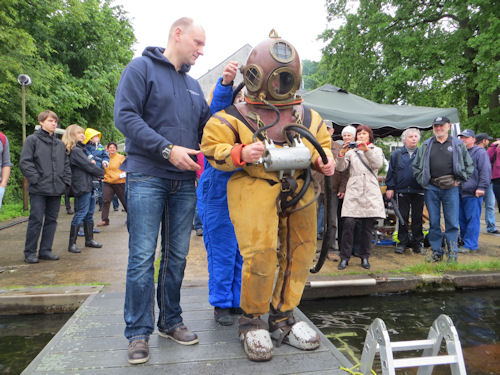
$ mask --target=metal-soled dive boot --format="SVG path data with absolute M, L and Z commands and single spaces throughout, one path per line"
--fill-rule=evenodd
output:
M 250 360 L 259 362 L 272 360 L 273 352 L 273 344 L 269 333 L 268 326 L 265 322 L 258 317 L 254 318 L 244 314 L 239 320 L 239 336 L 244 348 L 244 350 Z
M 271 306 L 271 310 L 269 316 L 269 331 L 270 329 L 272 339 L 276 340 L 276 344 L 278 347 L 283 343 L 287 344 L 302 350 L 312 350 L 317 349 L 320 345 L 320 337 L 318 333 L 305 322 L 303 321 L 296 322 L 292 311 L 283 312 L 277 311 Z
M 103 246 L 103 245 L 96 242 L 93 238 L 93 229 L 94 223 L 92 222 L 83 222 L 83 225 L 85 237 L 85 247 L 100 248 Z
M 76 244 L 78 231 L 79 230 L 79 226 L 74 226 L 73 224 L 70 228 L 69 243 L 68 247 L 68 251 L 74 253 L 80 253 L 81 251 L 77 246 Z

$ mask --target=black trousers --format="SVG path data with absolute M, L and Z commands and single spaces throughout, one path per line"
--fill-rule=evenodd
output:
M 495 178 L 497 179 L 492 180 L 493 185 L 493 189 L 494 193 L 498 206 L 499 211 L 500 213 L 500 178 Z
M 42 230 L 42 234 L 40 242 L 39 255 L 44 255 L 51 252 L 53 241 L 57 226 L 57 222 L 60 206 L 61 196 L 47 196 L 32 194 L 30 194 L 30 214 L 27 229 L 24 253 L 25 257 L 37 254 L 37 246 L 40 235 L 40 231 Z
M 361 231 L 360 229 L 359 245 L 360 243 L 359 256 L 362 258 L 369 258 L 371 252 L 373 233 L 375 222 L 375 218 L 364 218 L 344 217 L 343 220 L 342 239 L 340 253 L 341 260 L 349 260 L 352 254 L 354 241 L 356 224 L 360 225 Z
M 405 222 L 405 225 L 398 224 L 398 239 L 401 246 L 416 246 L 418 243 L 423 241 L 422 222 L 422 218 L 424 203 L 424 194 L 404 193 L 397 193 L 397 199 L 399 208 L 401 215 Z M 410 229 L 408 225 L 410 216 L 410 210 L 411 212 L 411 227 L 412 237 L 410 238 L 408 230 Z

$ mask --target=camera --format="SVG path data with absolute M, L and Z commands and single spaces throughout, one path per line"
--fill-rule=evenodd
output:
M 348 144 L 348 148 L 353 149 L 358 147 L 358 146 L 357 142 L 351 142 Z

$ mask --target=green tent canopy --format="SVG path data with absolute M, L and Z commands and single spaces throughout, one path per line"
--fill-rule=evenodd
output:
M 398 105 L 378 104 L 330 84 L 326 84 L 316 89 L 302 94 L 304 104 L 318 112 L 324 120 L 331 120 L 334 124 L 336 134 L 340 134 L 342 128 L 349 124 L 364 124 L 372 127 L 375 137 L 382 137 L 390 135 L 399 136 L 407 127 L 415 127 L 424 130 L 432 129 L 432 120 L 439 116 L 447 116 L 452 123 L 459 123 L 458 111 L 454 108 L 439 108 L 405 105 Z

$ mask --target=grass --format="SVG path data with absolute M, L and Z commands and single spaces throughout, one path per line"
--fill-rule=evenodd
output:
M 29 210 L 24 211 L 23 209 L 23 205 L 22 201 L 20 202 L 13 203 L 7 204 L 3 204 L 1 209 L 0 212 L 0 221 L 3 221 L 18 217 L 24 216 L 28 216 L 29 214 Z
M 500 270 L 500 261 L 494 260 L 496 261 L 488 261 L 484 262 L 478 261 L 474 261 L 470 263 L 456 263 L 448 264 L 444 262 L 440 263 L 425 263 L 407 267 L 393 272 L 397 273 L 412 273 L 417 275 L 426 274 L 441 274 L 450 271 L 476 272 L 481 271 L 487 271 Z

